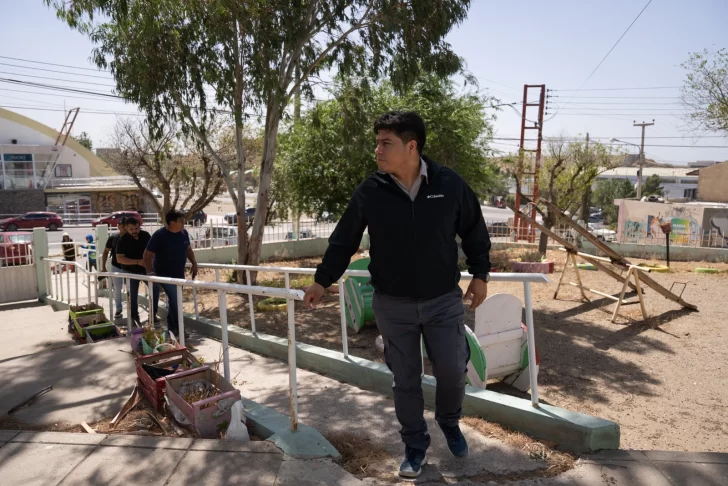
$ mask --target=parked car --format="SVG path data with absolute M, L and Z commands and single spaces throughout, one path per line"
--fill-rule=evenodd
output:
M 204 234 L 204 238 L 197 245 L 198 248 L 218 247 L 227 246 L 235 246 L 238 242 L 238 230 L 236 226 L 213 226 L 212 228 L 206 227 Z
M 63 226 L 63 221 L 56 213 L 48 212 L 30 212 L 20 216 L 7 218 L 0 221 L 0 230 L 9 231 L 15 231 L 19 229 L 47 228 L 49 230 L 53 231 L 57 230 Z
M 323 211 L 315 220 L 319 223 L 330 223 L 334 222 L 334 218 L 332 214 L 331 214 L 327 211 Z
M 299 239 L 313 238 L 315 235 L 311 229 L 302 229 L 301 231 L 300 229 Z M 285 239 L 288 240 L 294 240 L 295 238 L 295 233 L 291 231 L 286 233 Z
M 116 211 L 106 216 L 92 221 L 92 226 L 95 227 L 100 224 L 106 224 L 112 227 L 116 227 L 121 219 L 125 217 L 130 217 L 134 218 L 138 220 L 140 224 L 143 224 L 143 218 L 138 212 L 134 211 Z
M 32 235 L 28 233 L 14 232 L 7 232 L 0 235 L 0 266 L 25 265 L 30 264 L 32 260 L 30 259 L 31 251 Z
M 492 237 L 506 237 L 510 236 L 510 228 L 507 223 L 503 222 L 490 223 L 492 224 L 487 225 L 488 234 Z
M 254 219 L 255 213 L 255 207 L 248 207 L 245 211 L 246 219 L 246 223 L 252 223 Z M 228 213 L 224 215 L 224 221 L 228 224 L 237 224 L 237 213 Z
M 590 232 L 596 236 L 600 240 L 608 242 L 612 242 L 616 240 L 616 232 L 606 227 L 598 227 L 590 223 L 588 226 Z
M 199 226 L 204 225 L 207 221 L 207 215 L 202 210 L 199 210 L 186 222 L 194 226 Z M 187 209 L 182 209 L 183 214 L 184 213 L 186 214 L 190 211 Z

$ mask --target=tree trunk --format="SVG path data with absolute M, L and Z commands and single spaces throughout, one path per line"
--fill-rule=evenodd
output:
M 248 253 L 248 237 L 246 216 L 245 195 L 245 154 L 243 140 L 243 131 L 242 126 L 238 125 L 235 130 L 236 138 L 236 152 L 238 176 L 237 179 L 237 200 L 236 208 L 238 235 L 238 264 L 243 265 L 249 264 Z M 244 283 L 245 272 L 237 272 L 237 283 Z
M 547 251 L 548 240 L 548 236 L 543 230 L 540 234 L 539 245 L 538 251 L 543 255 L 545 255 Z M 543 225 L 546 229 L 551 230 L 553 226 L 553 222 L 551 217 L 549 213 L 547 213 L 547 217 L 543 219 Z
M 276 142 L 280 119 L 280 111 L 276 94 L 271 94 L 268 105 L 264 138 L 257 203 L 252 233 L 248 247 L 247 264 L 252 265 L 258 265 L 267 216 L 273 166 L 276 154 Z M 251 277 L 252 283 L 256 282 L 257 274 L 253 273 Z

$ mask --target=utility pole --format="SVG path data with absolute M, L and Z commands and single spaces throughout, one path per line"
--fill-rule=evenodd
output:
M 640 200 L 642 196 L 642 189 L 643 179 L 642 175 L 644 163 L 644 149 L 645 129 L 647 126 L 651 126 L 655 124 L 653 119 L 651 123 L 641 122 L 643 123 L 638 123 L 634 122 L 632 126 L 638 126 L 642 127 L 642 134 L 641 139 L 640 154 L 638 175 L 638 179 L 636 195 L 638 200 Z
M 581 219 L 586 223 L 588 223 L 590 214 L 591 190 L 591 187 L 586 187 L 584 193 L 582 196 L 582 202 Z M 590 157 L 589 150 L 589 143 L 590 139 L 589 137 L 589 133 L 586 134 L 585 153 L 585 157 Z

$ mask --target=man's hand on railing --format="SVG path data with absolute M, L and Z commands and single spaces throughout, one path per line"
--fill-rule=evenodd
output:
M 304 295 L 303 300 L 304 305 L 312 309 L 316 307 L 323 295 L 325 291 L 324 287 L 319 284 L 315 282 L 307 288 Z

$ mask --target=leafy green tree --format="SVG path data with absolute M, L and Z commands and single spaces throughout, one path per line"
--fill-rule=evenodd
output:
M 642 196 L 648 196 L 653 195 L 660 196 L 664 196 L 664 189 L 661 185 L 661 179 L 657 174 L 653 174 L 647 178 L 644 182 L 642 189 Z
M 320 74 L 328 70 L 376 78 L 387 75 L 397 90 L 407 88 L 423 71 L 448 76 L 461 70 L 462 62 L 444 39 L 451 29 L 466 18 L 471 0 L 268 0 L 264 1 L 196 0 L 45 0 L 69 26 L 88 35 L 98 45 L 92 58 L 100 68 L 109 68 L 116 81 L 116 91 L 125 98 L 137 103 L 146 114 L 150 125 L 158 127 L 169 121 L 180 122 L 185 131 L 193 132 L 203 141 L 207 141 L 206 122 L 211 116 L 226 116 L 234 122 L 237 184 L 222 157 L 217 157 L 212 143 L 206 145 L 222 170 L 228 191 L 240 215 L 244 210 L 244 174 L 245 166 L 244 131 L 251 117 L 258 117 L 264 130 L 256 215 L 250 239 L 241 226 L 238 251 L 238 262 L 255 265 L 259 260 L 277 145 L 279 125 L 294 94 L 300 92 L 310 99 Z
M 609 148 L 597 142 L 571 142 L 559 137 L 547 140 L 540 172 L 540 198 L 548 201 L 554 205 L 562 212 L 568 212 L 573 215 L 581 205 L 583 193 L 592 186 L 599 174 L 618 165 L 613 159 Z M 543 219 L 543 225 L 549 230 L 558 223 L 558 215 L 554 212 L 547 209 L 539 209 Z M 548 242 L 548 236 L 542 232 L 539 243 L 539 250 L 542 254 L 546 253 Z M 516 169 L 513 173 L 518 187 L 522 187 L 523 177 Z
M 723 48 L 712 53 L 706 49 L 702 52 L 691 53 L 689 59 L 681 66 L 688 72 L 685 83 L 682 89 L 682 99 L 683 103 L 689 111 L 687 118 L 697 129 L 703 129 L 728 134 L 728 49 Z
M 591 201 L 594 206 L 601 210 L 608 224 L 616 222 L 618 217 L 618 207 L 614 204 L 614 200 L 618 199 L 633 198 L 637 195 L 633 183 L 626 179 L 599 179 L 595 184 Z
M 81 132 L 79 136 L 75 137 L 73 137 L 79 144 L 83 146 L 89 150 L 92 150 L 93 146 L 93 144 L 91 139 L 87 132 L 83 131 L 84 132 Z
M 492 104 L 490 98 L 476 93 L 458 94 L 450 81 L 427 76 L 417 82 L 412 89 L 399 96 L 388 81 L 371 87 L 367 80 L 346 80 L 337 83 L 334 99 L 318 103 L 302 116 L 300 123 L 290 123 L 280 137 L 279 167 L 285 194 L 280 196 L 280 203 L 301 214 L 319 215 L 325 211 L 335 216 L 342 214 L 354 189 L 377 168 L 374 152 L 375 138 L 372 127 L 377 116 L 392 109 L 408 109 L 416 111 L 424 118 L 428 130 L 424 153 L 460 173 L 482 200 L 493 194 L 502 195 L 505 191 L 505 178 L 488 158 L 490 154 L 487 142 L 492 133 L 491 116 L 485 108 Z

